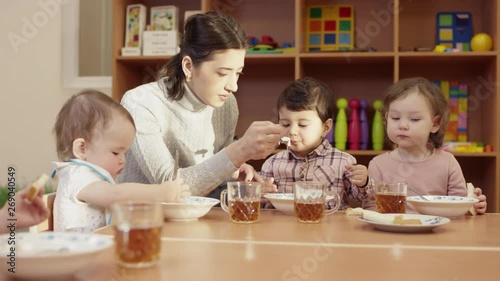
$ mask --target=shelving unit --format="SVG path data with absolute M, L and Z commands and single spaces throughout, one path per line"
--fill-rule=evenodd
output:
M 478 1 L 458 0 L 396 0 L 392 1 L 380 0 L 242 0 L 238 1 L 216 0 L 114 0 L 113 69 L 113 97 L 119 101 L 127 90 L 147 82 L 154 81 L 156 70 L 166 63 L 169 57 L 122 57 L 119 52 L 123 44 L 126 5 L 140 3 L 149 7 L 163 5 L 176 5 L 179 9 L 179 16 L 182 21 L 185 10 L 221 10 L 235 17 L 248 34 L 259 38 L 263 35 L 271 35 L 276 42 L 295 42 L 297 52 L 292 54 L 250 54 L 246 56 L 244 74 L 239 83 L 239 89 L 236 95 L 241 113 L 235 135 L 241 136 L 252 122 L 258 120 L 275 120 L 275 102 L 280 92 L 295 79 L 310 76 L 320 79 L 331 87 L 336 97 L 356 97 L 366 99 L 370 104 L 376 99 L 383 98 L 384 91 L 394 82 L 400 79 L 415 76 L 422 76 L 432 80 L 458 80 L 469 85 L 469 141 L 480 141 L 493 146 L 495 152 L 483 153 L 454 153 L 460 163 L 467 181 L 482 188 L 488 198 L 488 212 L 500 212 L 500 115 L 496 112 L 500 111 L 500 48 L 500 0 L 482 0 Z M 355 9 L 356 41 L 358 47 L 375 47 L 377 52 L 341 53 L 334 52 L 306 53 L 304 49 L 306 6 L 311 5 L 324 5 L 328 4 L 352 4 Z M 494 42 L 493 50 L 488 52 L 442 53 L 405 51 L 417 46 L 433 47 L 435 38 L 435 23 L 436 13 L 444 11 L 467 11 L 471 13 L 474 33 L 485 32 L 491 36 Z M 366 165 L 379 151 L 347 151 L 357 158 L 358 162 Z M 371 107 L 367 113 L 370 119 L 374 115 Z

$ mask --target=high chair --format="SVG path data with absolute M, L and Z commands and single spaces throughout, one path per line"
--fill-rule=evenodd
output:
M 53 231 L 53 207 L 56 194 L 56 192 L 52 192 L 54 193 L 44 194 L 42 198 L 42 199 L 50 211 L 49 217 L 44 221 L 36 225 L 29 228 L 29 232 L 32 233 L 40 232 L 45 231 Z

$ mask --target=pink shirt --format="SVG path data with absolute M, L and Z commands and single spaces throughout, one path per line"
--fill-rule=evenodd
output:
M 362 203 L 368 198 L 364 188 L 360 188 L 350 182 L 348 178 L 348 172 L 344 166 L 348 164 L 356 164 L 356 160 L 353 156 L 332 147 L 328 141 L 324 140 L 317 148 L 305 157 L 299 156 L 292 152 L 288 153 L 286 150 L 278 153 L 266 160 L 261 169 L 261 176 L 266 180 L 273 177 L 278 188 L 278 193 L 293 193 L 293 184 L 297 181 L 317 181 L 327 183 L 327 189 L 330 191 L 336 191 L 342 199 L 340 209 L 344 209 L 349 207 L 349 199 L 354 200 L 357 204 Z
M 371 179 L 376 182 L 384 181 L 385 182 L 399 182 L 403 181 L 407 182 L 408 187 L 418 192 L 423 195 L 438 195 L 467 196 L 466 182 L 459 164 L 455 157 L 450 153 L 437 148 L 431 156 L 424 160 L 419 162 L 414 162 L 402 161 L 400 157 L 394 153 L 386 153 L 376 156 L 369 162 L 368 173 Z M 408 191 L 408 196 L 414 196 L 411 191 Z

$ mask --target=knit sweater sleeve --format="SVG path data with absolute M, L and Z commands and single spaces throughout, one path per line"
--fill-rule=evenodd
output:
M 130 150 L 127 154 L 127 162 L 123 174 L 120 178 L 120 182 L 160 183 L 170 179 L 173 173 L 174 163 L 173 151 L 182 150 L 182 140 L 173 139 L 169 142 L 164 139 L 165 123 L 159 118 L 163 118 L 167 109 L 159 95 L 154 95 L 155 87 L 142 86 L 128 92 L 122 100 L 122 105 L 129 111 L 133 118 L 136 126 L 136 138 Z M 193 195 L 203 196 L 207 194 L 229 177 L 237 169 L 228 157 L 225 151 L 222 147 L 216 150 L 213 156 L 198 164 L 182 166 L 179 170 L 179 175 L 190 188 Z M 229 136 L 216 136 L 216 142 L 219 137 L 225 140 L 219 142 L 223 146 Z M 226 129 L 226 134 L 230 134 L 231 130 Z

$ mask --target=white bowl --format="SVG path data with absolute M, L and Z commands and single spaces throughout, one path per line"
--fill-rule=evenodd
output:
M 201 217 L 205 215 L 209 212 L 211 208 L 220 202 L 220 200 L 212 198 L 207 197 L 189 196 L 184 199 L 184 202 L 175 202 L 171 203 L 163 202 L 162 205 L 164 216 L 165 219 L 173 221 L 187 221 L 196 220 Z
M 113 239 L 107 236 L 91 233 L 57 232 L 23 233 L 18 232 L 14 235 L 6 234 L 0 236 L 0 260 L 2 273 L 12 274 L 8 271 L 11 266 L 15 265 L 15 272 L 11 275 L 21 279 L 42 280 L 51 280 L 69 278 L 80 270 L 96 259 L 97 256 L 105 250 L 113 245 Z M 13 254 L 11 247 L 15 247 L 15 258 L 8 257 Z M 15 245 L 11 243 L 15 240 Z M 10 245 L 7 241 L 11 241 Z
M 474 204 L 480 201 L 476 198 L 467 197 L 451 196 L 422 196 L 431 201 L 427 201 L 417 196 L 407 197 L 407 202 L 411 204 L 415 209 L 418 213 L 428 215 L 442 216 L 447 217 L 455 217 L 463 215 L 471 208 Z
M 264 194 L 264 197 L 269 200 L 274 207 L 278 210 L 285 214 L 290 215 L 294 215 L 294 194 L 292 193 L 267 193 L 269 194 Z

